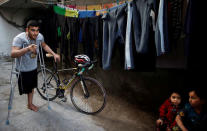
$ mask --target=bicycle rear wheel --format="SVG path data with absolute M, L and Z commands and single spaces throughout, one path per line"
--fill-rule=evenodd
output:
M 58 83 L 57 78 L 55 75 L 53 75 L 52 71 L 48 69 L 45 69 L 45 79 L 46 83 L 45 84 L 44 79 L 42 71 L 44 69 L 42 69 L 38 71 L 38 83 L 37 90 L 40 95 L 44 100 L 48 100 L 49 97 L 49 101 L 50 101 L 54 100 L 57 96 Z M 46 87 L 47 84 L 47 89 Z
M 86 89 L 88 92 L 89 93 L 88 96 L 84 95 L 84 93 L 81 82 L 81 79 L 78 79 L 73 85 L 70 91 L 70 94 L 71 100 L 76 109 L 81 112 L 87 114 L 95 114 L 103 110 L 105 106 L 106 102 L 106 92 L 102 85 L 95 79 L 90 77 L 83 77 L 83 80 L 85 84 Z

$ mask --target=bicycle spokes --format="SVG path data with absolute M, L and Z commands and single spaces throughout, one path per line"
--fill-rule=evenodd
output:
M 104 89 L 100 83 L 96 80 L 92 78 L 88 77 L 87 78 L 83 78 L 78 80 L 71 89 L 71 100 L 75 107 L 80 111 L 87 114 L 94 114 L 100 112 L 104 108 L 106 100 L 105 102 L 105 100 L 106 94 Z

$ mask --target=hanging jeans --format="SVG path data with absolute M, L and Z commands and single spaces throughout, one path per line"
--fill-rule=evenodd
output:
M 107 13 L 102 17 L 103 21 L 103 46 L 102 59 L 102 63 L 103 69 L 108 69 L 110 68 L 112 53 L 113 48 L 116 41 L 116 40 L 120 41 L 117 43 L 124 44 L 125 42 L 126 29 L 127 15 L 126 10 L 126 6 L 123 6 Z
M 157 53 L 157 56 L 159 56 L 169 51 L 168 33 L 167 16 L 167 4 L 166 0 L 160 0 L 158 15 L 156 27 L 155 34 L 155 41 Z
M 71 58 L 69 59 L 73 60 L 75 55 L 77 55 L 78 51 L 78 39 L 79 33 L 78 35 L 79 31 L 79 20 L 78 18 L 68 17 L 67 18 L 67 25 L 68 29 L 67 38 L 69 40 L 70 56 Z
M 126 70 L 133 69 L 134 69 L 134 61 L 133 57 L 132 42 L 132 14 L 133 8 L 131 2 L 129 2 L 127 6 L 127 20 L 126 35 L 125 50 L 125 68 Z
M 66 57 L 64 58 L 68 58 L 68 38 L 67 40 L 68 28 L 66 22 L 68 21 L 65 19 L 66 20 L 62 21 L 64 24 L 62 24 L 61 29 L 61 53 Z
M 150 16 L 151 9 L 153 8 L 153 4 L 154 0 L 134 0 L 132 1 L 133 15 L 133 27 L 134 39 L 137 53 L 147 53 L 149 50 L 149 37 L 151 21 Z
M 65 17 L 64 16 L 60 16 L 60 15 L 56 18 L 58 18 L 58 26 L 60 30 L 59 30 L 61 35 L 59 36 L 60 38 L 60 48 L 61 54 L 63 54 L 66 58 L 68 55 L 68 50 L 66 50 L 68 46 L 68 42 L 66 38 L 66 36 L 68 32 L 66 22 L 67 21 Z

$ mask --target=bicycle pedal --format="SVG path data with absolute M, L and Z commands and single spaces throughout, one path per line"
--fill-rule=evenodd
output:
M 64 98 L 64 94 L 60 94 L 59 93 L 58 98 Z
M 60 101 L 65 102 L 68 100 L 66 99 L 68 98 L 64 97 L 63 98 L 62 97 Z

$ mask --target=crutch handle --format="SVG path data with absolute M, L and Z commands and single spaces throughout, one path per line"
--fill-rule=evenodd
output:
M 50 53 L 48 53 L 47 52 L 46 57 L 50 58 L 54 56 Z

